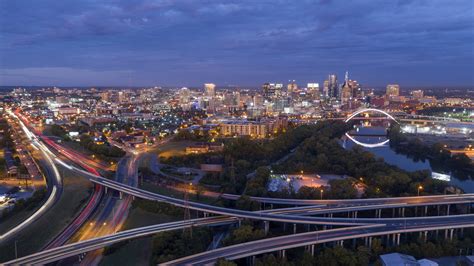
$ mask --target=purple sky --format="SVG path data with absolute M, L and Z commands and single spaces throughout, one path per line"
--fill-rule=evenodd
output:
M 197 85 L 211 81 L 221 86 L 230 85 L 257 86 L 266 81 L 286 83 L 291 78 L 302 84 L 312 81 L 322 82 L 329 73 L 336 73 L 341 80 L 346 70 L 363 85 L 383 86 L 389 83 L 399 83 L 403 86 L 474 86 L 474 0 L 314 0 L 256 0 L 228 1 L 135 0 L 119 1 L 80 0 L 0 0 L 0 85 L 110 86 Z

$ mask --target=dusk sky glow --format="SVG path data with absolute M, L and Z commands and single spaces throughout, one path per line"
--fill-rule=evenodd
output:
M 95 1 L 44 0 L 40 1 L 0 0 L 0 85 L 111 86 L 199 86 L 208 81 L 218 85 L 259 86 L 264 82 L 284 82 L 293 79 L 302 84 L 312 81 L 321 83 L 330 73 L 336 73 L 342 81 L 345 70 L 363 85 L 384 86 L 389 83 L 398 83 L 402 86 L 474 86 L 474 0 L 368 0 L 346 1 L 341 0 L 299 1 L 268 0 L 220 1 L 143 0 L 115 1 L 111 0 Z

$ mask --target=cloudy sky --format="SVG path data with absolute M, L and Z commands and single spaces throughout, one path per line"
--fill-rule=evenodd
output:
M 322 82 L 329 73 L 335 73 L 342 78 L 345 71 L 349 71 L 351 77 L 366 85 L 379 86 L 395 82 L 405 86 L 474 86 L 474 0 L 468 0 L 281 0 L 197 0 L 193 1 L 171 0 L 0 0 L 0 85 L 113 86 L 144 86 L 155 85 L 198 86 L 206 81 L 222 85 L 256 86 L 267 81 L 284 82 L 292 78 L 303 84 L 310 81 Z

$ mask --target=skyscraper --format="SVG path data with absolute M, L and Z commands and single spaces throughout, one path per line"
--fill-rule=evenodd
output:
M 388 84 L 386 88 L 386 96 L 390 97 L 391 96 L 399 96 L 400 88 L 398 84 Z
M 323 86 L 323 97 L 325 98 L 329 98 L 329 81 L 327 80 L 325 80 Z
M 181 104 L 185 104 L 189 103 L 190 99 L 190 92 L 188 88 L 184 87 L 180 89 L 179 94 L 179 100 Z
M 283 94 L 282 93 L 283 84 L 268 83 L 264 83 L 262 86 L 263 95 L 265 98 L 265 99 L 269 100 L 274 97 L 279 97 Z
M 204 85 L 205 90 L 205 94 L 207 97 L 211 97 L 211 98 L 215 96 L 215 89 L 216 85 L 212 83 L 207 83 L 205 84 Z
M 271 98 L 275 93 L 275 88 L 273 84 L 268 83 L 264 83 L 262 86 L 262 90 L 264 98 L 267 99 Z
M 308 94 L 310 95 L 311 99 L 316 100 L 320 99 L 320 96 L 319 83 L 308 83 L 307 86 Z
M 295 80 L 291 80 L 287 85 L 287 89 L 288 95 L 290 95 L 295 92 L 297 91 L 298 87 Z
M 341 102 L 344 104 L 348 102 L 351 99 L 352 95 L 352 89 L 349 82 L 348 72 L 346 71 L 345 77 L 345 81 L 342 87 L 341 92 Z
M 339 94 L 339 90 L 337 80 L 337 76 L 334 74 L 330 74 L 328 77 L 328 89 L 329 97 L 331 98 L 335 98 L 339 99 L 340 95 Z

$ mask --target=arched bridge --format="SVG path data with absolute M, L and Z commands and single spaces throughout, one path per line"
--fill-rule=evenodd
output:
M 360 114 L 372 112 L 370 113 L 378 113 L 382 114 L 386 116 L 390 119 L 397 123 L 399 123 L 396 118 L 395 118 L 390 114 L 385 111 L 379 109 L 371 108 L 366 108 L 358 110 L 350 115 L 345 121 L 346 123 L 350 121 L 358 115 Z
M 379 113 L 384 115 L 391 120 L 399 124 L 399 123 L 396 118 L 395 118 L 390 114 L 385 111 L 379 109 L 371 108 L 365 108 L 356 111 L 349 116 L 345 121 L 347 123 L 349 122 L 357 116 L 364 113 Z M 372 148 L 379 147 L 383 146 L 389 142 L 389 139 L 384 140 L 378 143 L 366 143 L 359 141 L 352 136 L 346 132 L 345 136 L 352 141 L 357 144 L 368 148 Z

